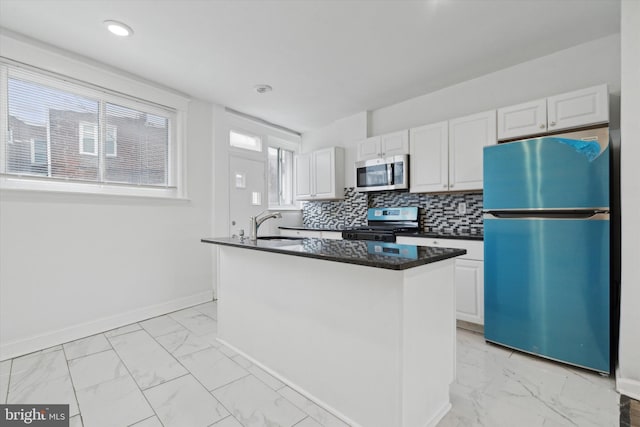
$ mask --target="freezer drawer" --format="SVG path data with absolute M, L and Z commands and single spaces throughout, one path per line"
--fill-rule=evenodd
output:
M 484 210 L 561 209 L 584 208 L 609 209 L 609 149 L 608 140 L 601 142 L 575 140 L 558 136 L 538 138 L 485 147 L 483 160 L 484 164 Z
M 490 341 L 557 360 L 603 372 L 610 372 L 610 325 L 609 220 L 507 219 L 485 219 L 485 338 Z

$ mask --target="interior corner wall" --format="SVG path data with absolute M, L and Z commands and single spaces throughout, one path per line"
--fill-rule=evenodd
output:
M 210 300 L 213 293 L 213 274 L 211 249 L 199 240 L 212 231 L 212 187 L 210 178 L 212 151 L 212 112 L 210 104 L 192 99 L 188 104 L 186 131 L 186 157 L 188 200 L 155 199 L 134 197 L 8 190 L 0 191 L 0 341 L 0 361 Z M 81 66 L 77 59 L 67 61 L 55 52 L 45 52 L 76 68 Z
M 621 79 L 622 83 L 621 124 L 621 223 L 622 230 L 621 243 L 621 296 L 619 362 L 616 381 L 619 392 L 640 400 L 640 311 L 640 266 L 638 259 L 640 248 L 640 174 L 637 167 L 640 162 L 640 88 L 638 82 L 640 71 L 640 2 L 633 0 L 622 0 L 622 40 L 621 44 L 622 54 Z

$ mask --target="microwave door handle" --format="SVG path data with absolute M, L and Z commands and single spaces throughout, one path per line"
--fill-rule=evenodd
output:
M 394 164 L 392 163 L 390 164 L 388 164 L 387 171 L 388 185 L 394 185 Z

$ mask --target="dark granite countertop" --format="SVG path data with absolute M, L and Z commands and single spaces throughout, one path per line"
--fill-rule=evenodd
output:
M 264 251 L 352 264 L 395 270 L 403 270 L 459 256 L 465 254 L 466 250 L 460 249 L 389 244 L 363 241 L 322 239 L 311 238 L 280 240 L 258 240 L 254 242 L 247 239 L 242 240 L 231 238 L 202 238 L 202 242 L 247 249 Z M 388 251 L 389 254 L 381 254 Z
M 468 240 L 474 240 L 483 241 L 484 237 L 482 233 L 458 232 L 437 232 L 400 232 L 395 234 L 398 236 L 409 237 L 430 238 L 445 239 Z
M 462 232 L 448 231 L 430 231 L 428 232 L 401 232 L 397 233 L 398 236 L 409 237 L 432 238 L 445 239 L 474 240 L 483 241 L 483 233 L 475 233 L 467 231 Z M 312 228 L 300 226 L 297 227 L 293 226 L 279 226 L 280 229 L 298 230 L 307 231 L 325 231 L 340 232 L 344 229 L 330 228 Z
M 301 226 L 280 226 L 277 228 L 282 229 L 294 230 L 309 231 L 319 231 L 341 232 L 345 229 L 341 228 L 335 228 L 337 227 L 329 228 L 323 228 L 319 227 L 317 228 L 313 228 Z

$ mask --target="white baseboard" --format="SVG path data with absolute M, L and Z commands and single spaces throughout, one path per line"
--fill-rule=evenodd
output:
M 616 387 L 618 392 L 625 395 L 637 400 L 640 400 L 640 381 L 629 379 L 617 377 L 616 380 Z
M 447 414 L 450 410 L 451 410 L 452 406 L 450 402 L 447 402 L 446 404 L 442 406 L 438 412 L 429 420 L 425 426 L 426 427 L 436 427 L 439 423 Z
M 91 321 L 19 340 L 0 344 L 0 361 L 13 358 L 92 335 L 103 332 L 154 317 L 212 300 L 213 296 L 213 291 L 207 291 L 159 304 L 138 309 Z

